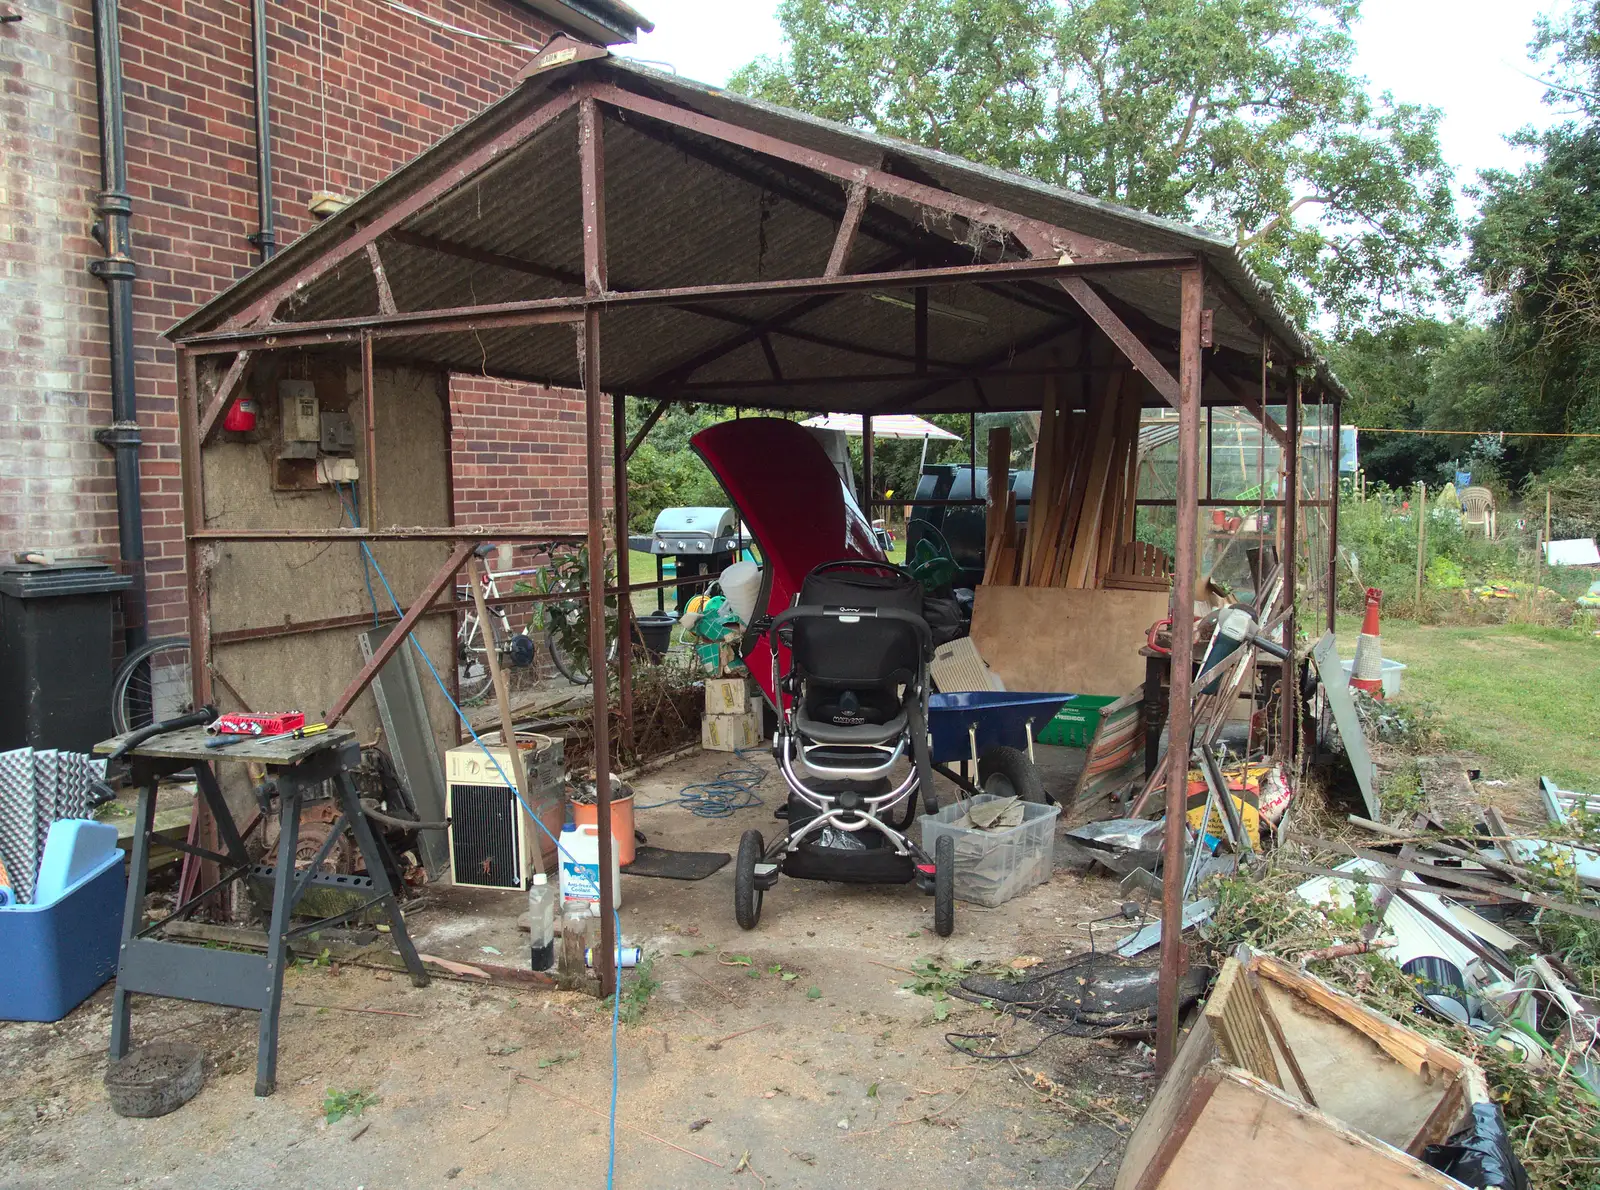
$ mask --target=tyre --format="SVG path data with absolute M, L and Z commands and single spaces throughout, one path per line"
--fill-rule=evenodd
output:
M 978 761 L 978 785 L 985 793 L 1000 797 L 1018 797 L 1026 802 L 1044 804 L 1049 800 L 1035 764 L 1024 751 L 1006 746 L 999 746 L 989 749 Z
M 735 909 L 736 919 L 740 927 L 747 930 L 754 929 L 759 922 L 763 898 L 763 892 L 755 886 L 755 868 L 762 858 L 765 845 L 760 831 L 748 830 L 742 834 L 735 864 Z
M 574 685 L 587 685 L 589 681 L 587 658 L 587 650 L 575 655 L 563 645 L 561 634 L 553 627 L 547 627 L 545 635 L 547 649 L 554 665 L 564 678 Z M 582 613 L 575 603 L 552 604 L 551 616 L 577 617 Z M 617 659 L 618 641 L 612 634 L 607 645 L 607 664 L 613 663 Z
M 111 711 L 114 731 L 119 735 L 187 713 L 192 707 L 190 671 L 190 645 L 186 636 L 152 640 L 127 656 L 113 679 Z
M 941 937 L 949 937 L 953 932 L 954 925 L 955 845 L 953 837 L 947 834 L 939 837 L 935 846 L 934 905 L 934 932 Z
M 463 639 L 458 645 L 458 693 L 462 703 L 469 703 L 488 695 L 492 685 L 492 676 L 486 654 L 487 643 L 480 624 L 471 644 Z M 490 632 L 498 656 L 505 656 L 510 634 L 508 620 L 492 609 L 489 616 Z M 471 632 L 470 623 L 476 616 L 469 616 L 469 623 L 463 632 Z

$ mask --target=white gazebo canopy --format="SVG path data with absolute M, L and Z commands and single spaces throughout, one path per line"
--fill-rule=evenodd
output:
M 871 419 L 874 438 L 961 440 L 959 435 L 943 429 L 915 415 L 876 415 Z M 863 435 L 862 415 L 851 413 L 830 413 L 810 418 L 800 423 L 809 428 L 832 430 L 855 436 Z

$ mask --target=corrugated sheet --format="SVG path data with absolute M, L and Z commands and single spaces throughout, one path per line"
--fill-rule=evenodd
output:
M 1307 359 L 1314 349 L 1228 242 L 1206 232 L 963 160 L 717 90 L 612 58 L 537 76 L 173 329 L 175 339 L 214 327 L 308 263 L 371 215 L 452 167 L 478 144 L 544 102 L 583 71 L 729 122 L 854 161 L 876 164 L 885 154 L 944 190 L 1146 252 L 1195 252 L 1241 296 L 1257 319 Z M 612 290 L 629 290 L 816 276 L 826 262 L 845 195 L 838 182 L 711 138 L 608 108 L 605 145 L 608 263 Z M 581 294 L 582 246 L 576 115 L 569 113 L 379 242 L 385 268 L 400 309 L 430 309 Z M 685 378 L 695 384 L 769 379 L 771 362 L 749 325 L 773 318 L 808 339 L 779 333 L 768 337 L 783 377 L 844 377 L 908 371 L 913 344 L 913 311 L 860 291 L 824 301 L 790 297 L 704 303 L 700 313 L 659 306 L 612 310 L 604 318 L 601 379 L 608 390 L 660 396 Z M 950 287 L 932 293 L 930 367 L 996 368 L 1077 313 L 1071 301 L 1049 282 Z M 570 326 L 380 340 L 378 355 L 573 386 L 579 381 Z M 768 390 L 702 390 L 697 400 L 849 410 L 883 408 L 891 400 L 917 398 L 919 408 L 971 408 L 981 397 L 966 381 L 929 393 L 928 383 L 843 383 Z M 879 197 L 871 206 L 850 265 L 852 272 L 966 261 L 975 255 L 924 226 L 915 208 Z M 278 315 L 280 320 L 346 317 L 376 312 L 377 296 L 367 259 L 361 254 L 302 290 Z M 1180 287 L 1172 270 L 1102 274 L 1095 284 L 1139 317 L 1175 329 Z M 1213 294 L 1216 343 L 1258 355 L 1261 336 Z M 1035 402 L 1039 383 L 1019 379 L 984 389 L 982 407 L 1015 407 Z M 849 353 L 843 342 L 869 348 L 870 354 Z M 1324 382 L 1343 392 L 1323 366 Z

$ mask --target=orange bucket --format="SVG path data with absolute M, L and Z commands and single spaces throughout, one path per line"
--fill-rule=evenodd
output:
M 636 849 L 633 798 L 630 794 L 624 797 L 613 798 L 611 805 L 611 819 L 612 835 L 617 853 L 619 866 L 625 867 L 634 861 Z M 571 806 L 574 822 L 578 825 L 598 825 L 598 808 L 596 804 L 573 802 Z

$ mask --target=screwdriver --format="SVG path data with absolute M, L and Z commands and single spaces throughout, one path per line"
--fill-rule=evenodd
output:
M 271 736 L 260 736 L 249 734 L 227 734 L 208 741 L 205 748 L 214 750 L 228 747 L 247 740 L 263 741 L 277 739 L 302 739 L 328 731 L 328 726 L 325 722 L 305 725 L 290 732 Z

